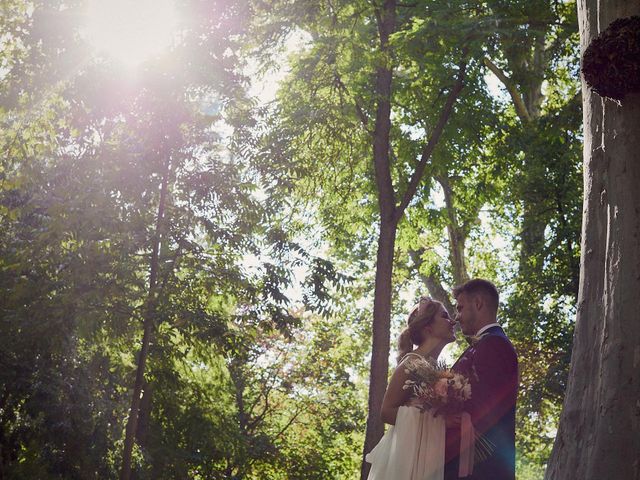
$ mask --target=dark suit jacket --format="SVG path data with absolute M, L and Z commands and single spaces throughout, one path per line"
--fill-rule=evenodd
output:
M 453 370 L 466 376 L 470 380 L 472 392 L 470 400 L 465 403 L 465 410 L 470 413 L 472 422 L 476 431 L 494 444 L 493 452 L 486 460 L 479 462 L 477 458 L 472 476 L 467 480 L 515 480 L 515 415 L 518 384 L 518 362 L 515 349 L 500 326 L 495 326 L 486 331 L 475 345 L 469 347 L 454 365 Z M 460 436 L 459 429 L 447 429 L 446 440 L 446 457 L 445 480 L 457 479 Z

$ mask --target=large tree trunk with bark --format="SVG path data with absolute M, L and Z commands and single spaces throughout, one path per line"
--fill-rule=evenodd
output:
M 583 101 L 585 134 L 584 157 L 584 176 L 585 194 L 583 216 L 581 267 L 577 319 L 569 380 L 558 432 L 545 478 L 549 480 L 565 480 L 640 479 L 640 318 L 638 314 L 638 295 L 640 288 L 640 93 L 628 95 L 620 102 L 602 98 L 583 83 Z M 615 19 L 640 14 L 640 2 L 625 0 L 579 0 L 581 47 L 583 52 L 593 39 Z

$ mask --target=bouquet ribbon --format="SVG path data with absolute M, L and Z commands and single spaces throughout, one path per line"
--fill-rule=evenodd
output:
M 472 423 L 470 414 L 464 411 L 461 416 L 461 426 L 459 467 L 458 477 L 465 477 L 469 476 L 473 473 L 475 442 L 475 437 L 474 428 Z

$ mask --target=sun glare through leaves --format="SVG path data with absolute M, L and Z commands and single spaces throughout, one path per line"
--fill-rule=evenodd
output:
M 169 48 L 176 34 L 177 20 L 177 13 L 171 0 L 112 0 L 108 1 L 92 0 L 89 5 L 86 26 L 84 33 L 88 42 L 99 52 L 106 55 L 128 67 L 133 67 Z

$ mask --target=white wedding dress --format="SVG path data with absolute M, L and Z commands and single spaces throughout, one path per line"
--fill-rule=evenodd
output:
M 367 480 L 444 480 L 445 432 L 445 421 L 442 415 L 434 417 L 431 409 L 423 412 L 409 402 L 409 406 L 399 406 L 395 425 L 390 427 L 377 445 L 366 457 L 366 461 L 372 464 Z

